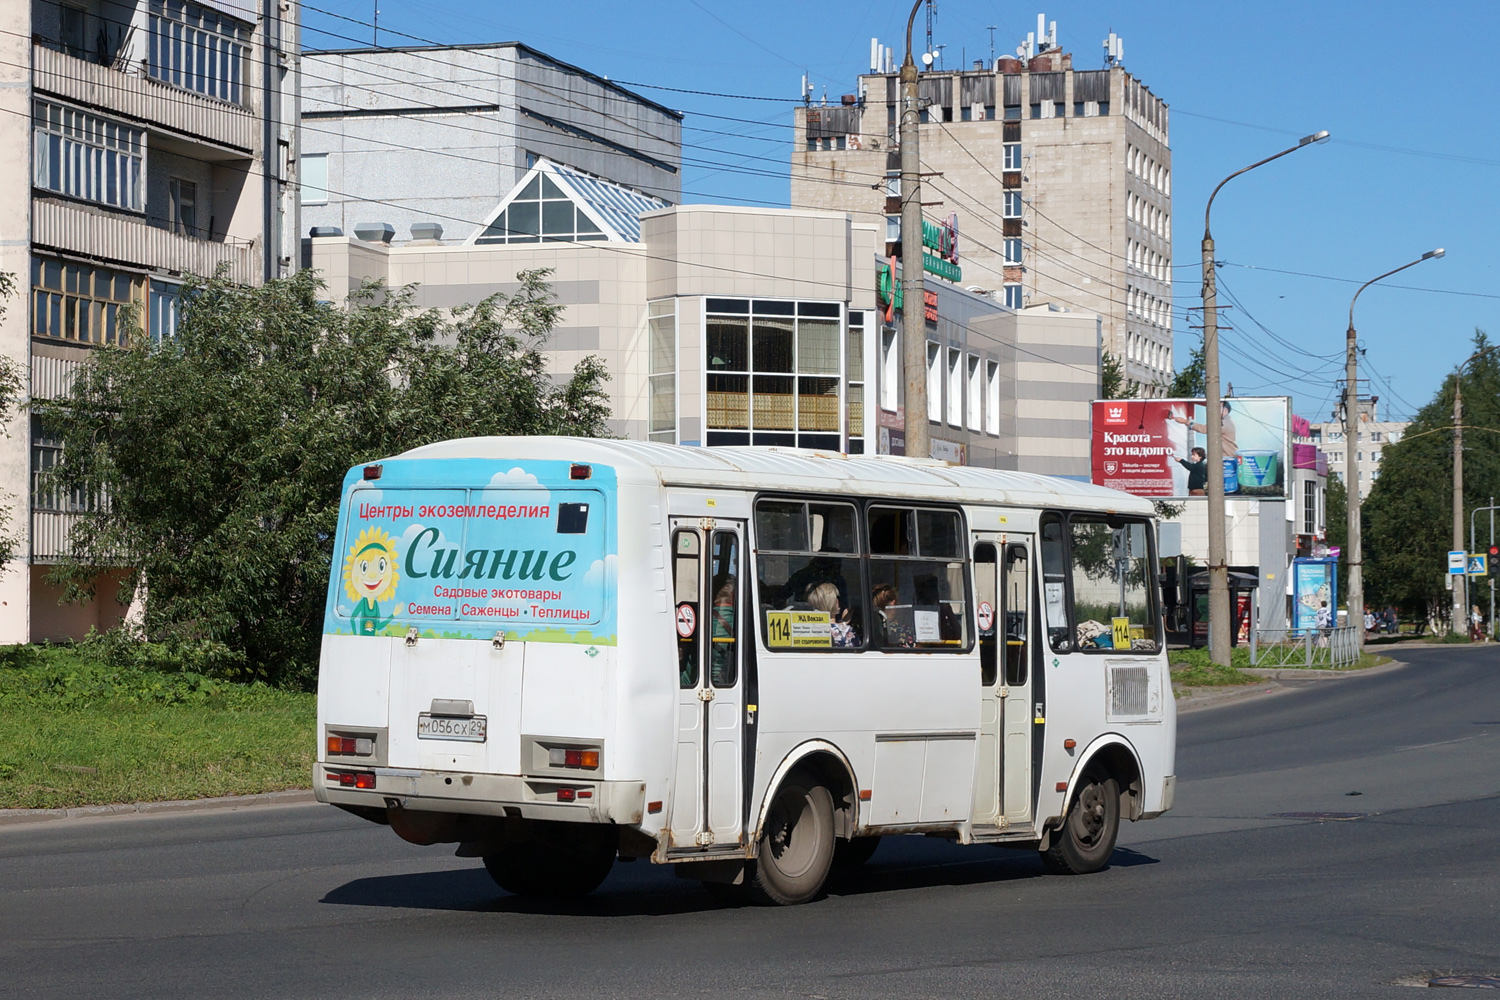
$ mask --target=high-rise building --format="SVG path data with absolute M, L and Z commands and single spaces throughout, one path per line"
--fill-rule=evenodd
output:
M 1046 32 L 1039 25 L 1013 56 L 975 61 L 971 68 L 942 69 L 940 58 L 922 59 L 920 147 L 923 212 L 933 223 L 956 217 L 963 286 L 988 290 L 1014 309 L 1047 303 L 1102 317 L 1103 348 L 1122 360 L 1127 382 L 1149 396 L 1172 376 L 1171 173 L 1167 105 L 1123 67 L 1123 45 L 1114 34 L 1106 41 L 1102 68 L 1081 70 L 1057 42 L 1055 21 Z M 871 39 L 871 70 L 839 104 L 797 109 L 791 169 L 791 201 L 794 207 L 837 209 L 884 226 L 889 254 L 899 253 L 899 75 L 895 53 Z
M 97 600 L 61 606 L 46 574 L 67 552 L 68 529 L 99 500 L 36 487 L 37 476 L 56 462 L 61 448 L 47 424 L 45 400 L 65 394 L 80 363 L 96 348 L 169 335 L 175 329 L 178 291 L 186 275 L 210 276 L 222 268 L 230 279 L 251 285 L 289 272 L 297 263 L 295 182 L 297 7 L 267 0 L 13 0 L 0 5 L 0 179 L 0 271 L 13 276 L 17 293 L 2 305 L 0 350 L 29 375 L 29 402 L 0 438 L 0 503 L 9 508 L 2 530 L 17 541 L 15 558 L 0 570 L 0 644 L 80 637 L 91 627 L 109 628 L 122 618 L 115 572 L 96 582 Z

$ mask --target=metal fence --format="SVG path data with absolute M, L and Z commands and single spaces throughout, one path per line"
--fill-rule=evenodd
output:
M 1358 641 L 1354 626 L 1322 629 L 1250 629 L 1249 653 L 1251 665 L 1262 668 L 1283 667 L 1339 669 L 1353 665 L 1359 657 Z

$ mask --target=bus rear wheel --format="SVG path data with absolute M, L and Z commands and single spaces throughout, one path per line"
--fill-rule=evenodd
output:
M 1049 848 L 1041 854 L 1046 869 L 1055 874 L 1084 874 L 1097 871 L 1104 867 L 1113 851 L 1119 828 L 1119 789 L 1116 779 L 1090 775 L 1083 779 L 1062 827 L 1057 831 Z
M 614 827 L 591 824 L 556 823 L 537 831 L 531 839 L 506 845 L 496 853 L 483 856 L 485 868 L 499 887 L 517 895 L 558 899 L 580 898 L 592 892 L 605 880 L 613 865 L 617 847 Z
M 751 901 L 766 905 L 796 905 L 813 899 L 821 889 L 829 871 L 834 851 L 833 802 L 831 794 L 825 787 L 792 777 L 781 785 L 771 805 L 758 845 L 758 857 L 746 863 L 744 892 Z

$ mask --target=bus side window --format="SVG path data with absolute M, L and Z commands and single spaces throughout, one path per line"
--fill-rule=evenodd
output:
M 702 576 L 699 533 L 692 530 L 679 530 L 673 536 L 673 569 L 675 610 L 680 688 L 692 688 L 697 686 L 699 673 L 697 624 L 701 619 L 700 589 Z M 693 628 L 683 635 L 685 621 L 692 621 Z
M 996 683 L 998 672 L 997 664 L 998 620 L 1001 606 L 997 598 L 996 574 L 997 562 L 995 546 L 987 541 L 975 545 L 974 554 L 978 631 L 977 635 L 980 655 L 981 673 L 981 684 L 986 687 L 992 686 Z
M 1147 521 L 1093 514 L 1072 514 L 1069 520 L 1072 596 L 1077 648 L 1086 651 L 1110 651 L 1118 653 L 1155 653 L 1159 645 L 1153 590 L 1154 570 L 1148 541 L 1149 533 Z
M 973 620 L 968 599 L 968 552 L 964 544 L 961 516 L 952 510 L 871 505 L 867 510 L 871 599 L 875 611 L 871 619 L 872 638 L 886 649 L 962 652 L 969 648 L 967 623 Z
M 1054 652 L 1069 652 L 1072 648 L 1071 636 L 1068 621 L 1066 589 L 1067 583 L 1067 566 L 1062 518 L 1057 514 L 1047 513 L 1041 518 L 1041 556 L 1043 575 L 1043 594 L 1049 643 Z
M 1027 654 L 1026 643 L 1028 631 L 1029 587 L 1029 558 L 1025 545 L 1011 545 L 1007 548 L 1003 591 L 1005 623 L 1004 630 L 1006 674 L 1006 685 L 1024 686 L 1027 681 Z

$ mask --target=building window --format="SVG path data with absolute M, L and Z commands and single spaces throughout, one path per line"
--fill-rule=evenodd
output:
M 61 437 L 50 429 L 39 414 L 33 413 L 31 420 L 32 508 L 37 511 L 62 513 L 91 512 L 99 510 L 97 499 L 82 490 L 64 491 L 44 482 L 44 476 L 60 463 L 63 450 Z
M 300 158 L 300 204 L 325 204 L 328 200 L 328 177 L 327 154 L 309 154 Z
M 147 323 L 149 336 L 152 344 L 159 344 L 164 340 L 175 338 L 179 322 L 181 285 L 155 280 L 151 280 L 149 290 Z
M 143 295 L 143 280 L 137 275 L 110 269 L 44 258 L 32 258 L 33 306 L 33 335 L 87 344 L 129 344 L 129 326 L 125 312 L 127 307 L 140 301 Z
M 886 215 L 886 243 L 894 243 L 899 242 L 901 238 L 901 219 L 900 215 Z
M 1022 217 L 1023 207 L 1022 197 L 1020 191 L 1005 191 L 1003 203 L 1003 219 L 1018 219 Z
M 1004 284 L 1005 305 L 1009 308 L 1017 310 L 1023 308 L 1024 302 L 1023 289 L 1021 284 L 1018 283 Z
M 1018 170 L 1022 169 L 1021 143 L 1005 143 L 1004 148 L 1003 170 Z
M 64 195 L 138 212 L 143 210 L 143 183 L 146 133 L 141 129 L 49 101 L 38 100 L 34 104 L 34 183 L 36 187 Z
M 848 332 L 845 364 L 848 377 L 846 406 L 847 416 L 848 452 L 852 454 L 862 454 L 864 450 L 864 390 L 865 382 L 864 343 L 866 324 L 866 314 L 863 310 L 849 311 L 847 320 Z
M 1004 253 L 1004 265 L 1019 265 L 1023 264 L 1022 247 L 1022 240 L 1018 238 L 1006 238 L 1003 245 Z
M 709 298 L 706 302 L 706 334 L 707 444 L 745 444 L 793 446 L 842 450 L 843 352 L 841 305 L 834 303 Z
M 892 327 L 883 327 L 881 334 L 881 347 L 879 376 L 880 406 L 882 410 L 893 413 L 897 411 L 899 400 L 900 368 L 901 360 L 899 353 L 897 333 Z
M 927 345 L 927 401 L 928 419 L 932 422 L 942 422 L 942 351 L 939 345 L 929 341 Z
M 966 359 L 967 392 L 966 409 L 967 425 L 969 429 L 977 432 L 983 430 L 982 410 L 984 391 L 981 379 L 980 359 L 970 353 Z
M 999 363 L 989 359 L 985 364 L 985 429 L 988 434 L 999 436 L 1000 432 L 1000 386 Z
M 947 421 L 951 426 L 958 427 L 963 424 L 963 384 L 962 351 L 950 347 L 947 352 L 947 405 L 946 409 Z
M 677 427 L 676 375 L 677 367 L 677 319 L 675 298 L 650 302 L 648 323 L 649 327 L 649 417 L 648 438 L 653 441 L 675 444 Z
M 180 235 L 189 236 L 200 235 L 196 225 L 196 183 L 179 178 L 170 178 L 168 183 L 169 223 L 171 231 Z
M 251 32 L 250 26 L 205 7 L 179 0 L 152 0 L 150 7 L 147 71 L 153 78 L 202 94 L 238 104 L 242 102 L 242 81 Z
M 476 244 L 599 241 L 609 238 L 581 207 L 576 205 L 564 190 L 546 173 L 537 173 L 476 240 Z

